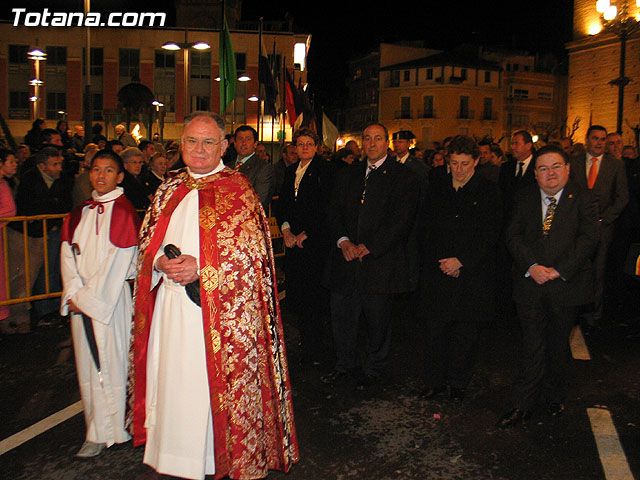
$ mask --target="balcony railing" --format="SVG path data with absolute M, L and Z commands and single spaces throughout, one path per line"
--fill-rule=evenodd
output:
M 428 119 L 429 118 L 436 118 L 435 110 L 432 108 L 428 109 L 424 109 L 421 113 L 420 111 L 420 118 Z
M 476 113 L 472 110 L 464 109 L 462 109 L 457 112 L 457 118 L 460 119 L 473 119 L 474 117 L 474 113 Z
M 409 119 L 413 118 L 411 112 L 409 111 L 403 110 L 399 110 L 401 111 L 395 111 L 394 114 L 394 119 Z

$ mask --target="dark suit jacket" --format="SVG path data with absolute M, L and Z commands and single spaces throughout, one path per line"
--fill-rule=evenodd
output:
M 369 175 L 364 203 L 362 199 L 367 162 L 362 162 L 341 168 L 336 175 L 329 216 L 331 251 L 325 280 L 328 288 L 345 293 L 358 289 L 361 293 L 376 294 L 386 294 L 406 292 L 416 288 L 417 279 L 411 272 L 409 245 L 419 200 L 419 188 L 417 178 L 406 167 L 388 156 L 384 163 Z M 348 237 L 355 245 L 364 244 L 371 253 L 361 260 L 346 261 L 336 243 L 341 237 Z
M 516 193 L 520 189 L 529 185 L 536 184 L 534 172 L 533 158 L 527 169 L 522 177 L 518 179 L 515 175 L 517 170 L 517 160 L 512 158 L 501 166 L 499 174 L 498 183 L 501 191 L 504 208 L 504 220 L 509 222 L 513 209 L 513 204 Z
M 73 179 L 65 176 L 55 180 L 50 188 L 48 188 L 37 166 L 27 171 L 22 177 L 17 192 L 16 198 L 17 214 L 23 216 L 68 213 L 73 206 L 72 195 Z M 42 221 L 38 220 L 28 223 L 28 235 L 34 237 L 43 237 Z M 62 225 L 62 219 L 47 220 L 47 229 Z M 21 221 L 11 225 L 17 230 L 22 230 Z
M 599 242 L 599 226 L 595 197 L 587 190 L 583 189 L 570 180 L 565 187 L 557 207 L 549 235 L 545 237 L 542 231 L 543 215 L 540 190 L 537 185 L 532 185 L 520 191 L 516 198 L 513 216 L 506 232 L 506 243 L 514 259 L 513 274 L 514 298 L 516 302 L 525 302 L 532 301 L 545 294 L 549 295 L 561 305 L 571 306 L 587 304 L 592 300 L 592 269 L 590 259 Z M 556 268 L 562 277 L 540 285 L 536 284 L 534 280 L 526 276 L 528 269 L 535 264 Z
M 598 205 L 599 216 L 604 226 L 611 225 L 619 217 L 629 200 L 629 194 L 625 166 L 623 161 L 619 160 L 612 156 L 604 154 L 602 158 L 602 162 L 600 166 L 595 184 L 591 191 L 595 195 Z M 570 176 L 577 184 L 586 189 L 587 185 L 586 155 L 581 155 L 572 158 L 571 163 Z
M 297 197 L 295 193 L 295 174 L 299 164 L 298 162 L 286 168 L 279 204 L 276 215 L 280 227 L 285 221 L 290 224 L 291 232 L 296 235 L 304 231 L 308 238 L 305 243 L 316 238 L 328 238 L 327 217 L 327 211 L 329 204 L 333 178 L 333 165 L 316 156 L 308 166 L 300 183 Z
M 454 191 L 450 174 L 430 186 L 427 204 L 426 231 L 420 236 L 423 252 L 424 296 L 430 300 L 427 304 L 433 311 L 463 315 L 463 321 L 475 321 L 488 318 L 494 304 L 495 284 L 496 247 L 501 227 L 501 200 L 496 184 L 475 173 L 464 187 Z M 463 264 L 458 279 L 443 274 L 439 267 L 439 259 L 455 257 Z
M 124 193 L 127 198 L 132 204 L 136 210 L 146 210 L 150 203 L 149 194 L 146 187 L 139 180 L 126 170 L 124 170 L 124 178 L 121 184 L 124 190 Z
M 267 215 L 269 214 L 269 206 L 275 191 L 275 175 L 273 165 L 266 163 L 254 154 L 237 170 L 241 173 L 247 175 L 252 186 L 258 195 L 261 203 Z M 235 168 L 235 161 L 232 167 Z

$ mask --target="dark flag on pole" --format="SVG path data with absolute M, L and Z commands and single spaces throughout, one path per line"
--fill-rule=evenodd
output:
M 223 116 L 227 106 L 235 99 L 236 91 L 237 74 L 236 69 L 235 56 L 227 23 L 225 16 L 223 19 L 223 27 L 220 31 L 219 50 L 219 66 L 220 88 L 220 116 Z
M 300 112 L 301 112 L 299 95 L 296 87 L 288 69 L 285 68 L 285 80 L 284 84 L 285 96 L 285 107 L 288 117 L 290 126 L 293 127 Z
M 264 113 L 275 117 L 277 113 L 276 103 L 277 95 L 277 89 L 270 63 L 266 55 L 262 51 L 259 60 L 259 68 L 258 75 L 260 84 L 263 89 L 264 93 L 263 97 L 264 101 Z

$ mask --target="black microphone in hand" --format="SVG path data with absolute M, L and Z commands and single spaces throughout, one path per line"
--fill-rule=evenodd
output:
M 184 286 L 185 287 L 187 295 L 196 305 L 201 306 L 200 291 L 200 286 L 199 279 L 198 279 Z M 166 256 L 170 259 L 178 258 L 181 254 L 179 248 L 172 244 L 169 244 L 164 247 L 164 252 Z

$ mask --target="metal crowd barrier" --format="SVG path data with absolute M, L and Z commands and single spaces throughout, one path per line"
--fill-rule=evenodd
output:
M 48 215 L 0 217 L 1 232 L 3 240 L 4 260 L 4 275 L 6 295 L 5 300 L 0 300 L 0 306 L 9 305 L 28 302 L 61 296 L 62 291 L 54 292 L 50 291 L 48 252 L 47 239 L 48 241 L 47 220 L 64 218 L 69 214 L 46 214 Z M 22 237 L 24 261 L 23 265 L 26 296 L 12 298 L 10 280 L 10 265 L 7 229 L 11 228 L 6 224 L 10 222 L 22 222 Z M 28 223 L 34 221 L 41 221 L 43 225 L 44 260 L 43 263 L 45 272 L 45 294 L 31 295 L 32 286 L 35 279 L 30 278 L 31 276 L 29 267 L 31 261 L 29 251 L 29 242 L 30 238 L 27 234 L 27 227 Z M 284 256 L 284 245 L 282 241 L 282 235 L 276 221 L 275 217 L 268 217 L 272 241 L 276 240 L 274 247 L 274 252 L 276 257 Z M 276 246 L 282 243 L 282 246 L 276 250 Z

